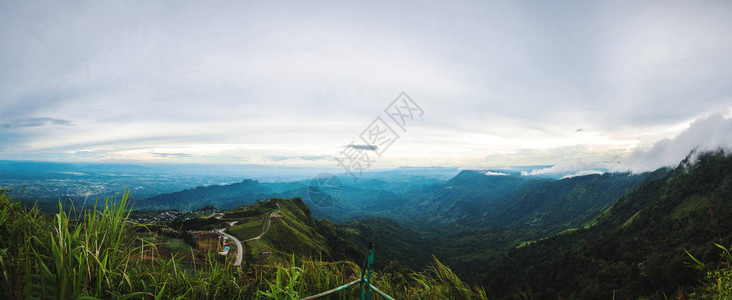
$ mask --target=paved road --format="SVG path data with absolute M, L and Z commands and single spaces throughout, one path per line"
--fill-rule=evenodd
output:
M 218 232 L 226 236 L 231 240 L 235 242 L 237 247 L 237 255 L 236 260 L 234 264 L 234 266 L 240 266 L 242 262 L 243 256 L 243 247 L 239 239 L 238 239 L 232 235 L 228 234 L 223 231 L 223 229 L 219 229 Z
M 234 266 L 240 266 L 242 262 L 243 256 L 243 247 L 240 240 L 233 236 L 224 232 L 224 229 L 218 229 L 218 232 L 226 236 L 237 244 L 237 257 Z M 277 209 L 271 212 L 268 216 L 266 224 L 263 224 L 263 228 L 262 232 L 257 236 L 244 241 L 256 240 L 260 239 L 263 235 L 267 233 L 269 229 L 271 224 L 271 220 L 274 216 L 280 209 L 279 203 L 276 203 Z M 239 221 L 234 221 L 230 223 L 231 227 Z M 271 256 L 271 249 L 270 254 Z

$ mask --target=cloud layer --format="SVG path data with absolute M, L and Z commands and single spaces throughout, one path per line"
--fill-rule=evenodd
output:
M 624 159 L 618 168 L 621 169 L 628 169 L 636 172 L 651 171 L 661 166 L 675 166 L 693 150 L 706 151 L 721 149 L 728 151 L 732 150 L 732 118 L 726 116 L 722 113 L 718 113 L 706 117 L 700 118 L 691 123 L 689 127 L 674 138 L 660 140 L 653 144 L 651 148 L 637 150 Z
M 170 1 L 81 1 L 70 5 L 31 0 L 2 2 L 0 20 L 0 159 L 223 163 L 335 166 L 334 157 L 378 117 L 390 121 L 383 110 L 404 90 L 425 112 L 397 132 L 400 138 L 372 163 L 374 168 L 407 165 L 442 165 L 474 167 L 538 164 L 614 166 L 619 159 L 626 168 L 642 170 L 670 163 L 689 144 L 711 140 L 724 144 L 730 137 L 709 128 L 679 136 L 697 118 L 694 126 L 729 126 L 724 117 L 702 117 L 732 108 L 732 39 L 727 38 L 732 27 L 732 2 L 646 1 L 562 1 L 550 3 L 511 1 L 469 1 L 458 4 L 435 2 L 297 2 L 257 3 L 233 1 L 210 3 Z
M 609 160 L 600 161 L 579 159 L 549 167 L 521 172 L 526 176 L 566 173 L 574 173 L 564 178 L 592 174 L 598 174 L 608 171 L 624 172 L 628 171 L 638 173 L 652 171 L 661 167 L 673 167 L 678 165 L 682 160 L 693 152 L 697 153 L 722 149 L 728 153 L 732 153 L 732 121 L 731 110 L 701 117 L 691 122 L 689 126 L 674 137 L 660 140 L 654 143 L 651 147 L 635 149 L 625 154 L 612 156 Z
M 70 121 L 61 119 L 57 119 L 46 117 L 33 117 L 27 118 L 15 119 L 7 123 L 0 124 L 1 128 L 9 129 L 27 127 L 36 127 L 48 125 L 74 126 Z

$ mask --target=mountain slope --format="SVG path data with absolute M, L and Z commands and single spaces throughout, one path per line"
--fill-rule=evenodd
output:
M 355 245 L 347 241 L 341 239 L 331 223 L 325 220 L 314 220 L 311 214 L 310 209 L 300 198 L 286 199 L 275 198 L 264 201 L 259 201 L 254 204 L 241 206 L 224 212 L 220 219 L 229 222 L 236 222 L 226 231 L 242 241 L 247 252 L 246 256 L 266 256 L 287 260 L 292 253 L 299 257 L 308 256 L 325 258 L 333 260 L 344 259 L 354 259 L 363 254 L 365 248 L 357 249 Z
M 647 174 L 634 175 L 629 173 L 607 173 L 600 175 L 592 175 L 580 176 L 554 181 L 542 181 L 535 186 L 522 192 L 516 201 L 509 206 L 498 219 L 505 224 L 516 225 L 523 224 L 542 227 L 560 225 L 567 227 L 577 226 L 586 222 L 595 217 L 599 211 L 604 209 L 628 192 L 644 179 Z
M 402 221 L 439 224 L 458 224 L 471 227 L 525 225 L 539 227 L 560 227 L 575 226 L 587 221 L 642 180 L 645 175 L 615 174 L 591 175 L 558 180 L 524 176 L 515 173 L 505 176 L 487 176 L 485 172 L 465 170 L 445 182 L 430 177 L 408 176 L 393 176 L 386 179 L 368 178 L 356 183 L 344 183 L 341 201 L 332 207 L 311 207 L 316 218 L 326 218 L 335 222 L 344 222 L 371 217 L 387 217 Z M 272 198 L 289 198 L 300 197 L 307 200 L 307 182 L 299 181 L 279 183 L 262 183 L 252 180 L 245 180 L 236 184 L 205 186 L 157 196 L 137 201 L 134 209 L 194 209 L 209 205 L 225 209 Z
M 587 222 L 598 213 L 634 187 L 645 178 L 646 174 L 608 173 L 601 175 L 587 175 L 557 180 L 517 175 L 489 176 L 479 171 L 468 170 L 462 172 L 447 182 L 436 184 L 426 189 L 407 195 L 409 202 L 398 208 L 401 214 L 405 213 L 416 220 L 442 224 L 453 223 L 473 227 L 496 226 L 516 226 L 525 225 L 545 228 L 557 226 L 565 228 Z
M 391 260 L 397 260 L 402 264 L 413 269 L 418 269 L 423 267 L 432 260 L 431 255 L 435 254 L 437 237 L 428 229 L 424 227 L 412 226 L 400 223 L 388 218 L 371 218 L 337 225 L 339 237 L 356 245 L 358 249 L 365 249 L 370 242 L 378 246 L 378 259 L 374 265 L 378 268 L 384 268 Z
M 683 265 L 689 259 L 684 251 L 688 250 L 704 262 L 716 262 L 719 254 L 712 241 L 728 246 L 732 239 L 732 156 L 718 152 L 702 154 L 695 159 L 693 154 L 671 172 L 662 169 L 651 174 L 645 182 L 619 200 L 593 222 L 594 226 L 555 236 L 515 250 L 503 258 L 484 278 L 497 297 L 506 297 L 513 292 L 530 287 L 536 297 L 543 298 L 560 296 L 579 299 L 600 298 L 636 298 L 640 296 L 676 295 L 678 289 L 695 284 L 700 275 L 698 271 Z

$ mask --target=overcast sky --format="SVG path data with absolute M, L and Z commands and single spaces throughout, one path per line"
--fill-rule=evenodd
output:
M 445 166 L 480 167 L 545 164 L 581 169 L 600 165 L 641 171 L 677 163 L 693 148 L 732 145 L 732 1 L 510 1 L 359 2 L 190 1 L 24 1 L 0 0 L 0 159 L 23 160 L 214 163 L 334 166 L 334 158 L 362 133 L 378 117 L 393 123 L 384 110 L 402 91 L 409 95 L 424 113 L 409 120 L 405 131 L 389 122 L 399 137 L 375 159 L 370 168 L 402 166 Z

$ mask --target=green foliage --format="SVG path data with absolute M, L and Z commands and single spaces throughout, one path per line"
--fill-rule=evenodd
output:
M 36 208 L 26 209 L 22 207 L 3 191 L 0 195 L 0 221 L 2 281 L 6 285 L 0 290 L 3 298 L 45 298 L 64 299 L 85 297 L 100 298 L 122 298 L 139 297 L 145 295 L 157 298 L 169 298 L 176 296 L 199 298 L 214 297 L 218 295 L 243 296 L 250 295 L 253 291 L 242 273 L 228 268 L 228 263 L 220 263 L 215 256 L 209 254 L 203 267 L 193 268 L 182 264 L 179 258 L 152 258 L 150 254 L 155 245 L 147 244 L 131 229 L 128 221 L 128 192 L 118 202 L 107 198 L 100 208 L 81 212 L 62 210 L 51 218 L 39 214 Z
M 247 219 L 243 219 L 237 224 L 226 229 L 233 235 L 242 240 L 246 240 L 257 236 L 262 233 L 263 227 L 262 219 L 264 221 L 264 215 L 258 217 Z
M 445 214 L 421 223 L 398 222 L 385 218 L 373 218 L 336 225 L 326 220 L 314 220 L 309 209 L 301 199 L 273 199 L 226 211 L 222 219 L 199 218 L 180 223 L 190 229 L 215 228 L 235 220 L 240 222 L 229 231 L 243 239 L 266 232 L 260 239 L 244 243 L 245 262 L 242 268 L 232 267 L 231 258 L 190 247 L 169 236 L 156 237 L 143 226 L 129 222 L 129 193 L 118 199 L 106 199 L 93 209 L 78 211 L 62 206 L 54 216 L 43 216 L 36 207 L 27 208 L 12 199 L 10 192 L 0 190 L 0 298 L 257 298 L 290 299 L 316 294 L 356 280 L 362 270 L 351 261 L 362 261 L 366 243 L 375 242 L 378 250 L 372 284 L 397 299 L 485 299 L 489 293 L 492 298 L 562 298 L 571 299 L 662 297 L 690 291 L 693 297 L 727 299 L 732 289 L 731 254 L 726 247 L 732 239 L 732 158 L 722 153 L 702 154 L 697 161 L 686 161 L 674 170 L 661 170 L 645 176 L 646 180 L 605 210 L 606 199 L 629 188 L 638 177 L 625 175 L 578 178 L 553 185 L 549 180 L 527 182 L 520 179 L 476 177 L 468 172 L 445 185 L 436 185 L 428 197 L 409 200 L 414 209 L 445 209 Z M 481 198 L 465 199 L 470 180 L 487 180 L 485 184 L 508 184 L 508 188 L 498 191 L 498 195 L 514 197 L 510 205 L 501 206 L 490 197 L 497 209 L 488 211 Z M 506 227 L 486 224 L 500 212 L 506 212 Z M 357 287 L 335 293 L 333 299 L 354 299 Z M 492 190 L 484 185 L 475 192 L 484 196 Z M 216 198 L 208 191 L 198 190 L 204 197 Z M 434 201 L 451 197 L 455 199 L 440 204 Z M 268 257 L 260 255 L 264 250 L 274 254 Z M 703 286 L 693 289 L 703 277 Z M 410 271 L 424 265 L 424 271 Z M 511 194 L 520 188 L 524 194 Z M 474 283 L 486 284 L 486 290 Z M 563 215 L 550 215 L 567 210 Z
M 333 248 L 329 246 L 336 246 L 340 240 L 326 227 L 322 227 L 312 217 L 309 209 L 300 198 L 286 199 L 274 198 L 263 202 L 236 208 L 225 212 L 224 217 L 228 222 L 234 220 L 238 223 L 226 230 L 249 245 L 249 250 L 258 256 L 263 252 L 274 252 L 276 258 L 283 260 L 288 260 L 290 255 L 323 257 L 327 259 L 343 259 L 352 258 L 358 251 L 354 249 L 352 244 L 345 243 Z M 258 239 L 247 241 L 258 236 L 262 236 Z M 257 215 L 250 212 L 257 212 Z
M 673 171 L 661 170 L 649 175 L 646 181 L 618 200 L 612 207 L 597 218 L 592 226 L 564 234 L 556 235 L 511 251 L 484 273 L 487 290 L 495 297 L 507 297 L 529 286 L 535 298 L 562 297 L 572 299 L 613 298 L 619 299 L 645 297 L 662 298 L 666 295 L 675 295 L 696 285 L 705 272 L 686 267 L 684 263 L 690 261 L 686 251 L 694 253 L 695 265 L 710 265 L 716 255 L 710 246 L 712 241 L 721 244 L 729 244 L 732 239 L 732 192 L 732 156 L 717 152 L 699 154 L 696 161 L 684 161 Z
M 300 285 L 299 279 L 302 274 L 302 269 L 295 267 L 294 254 L 289 268 L 277 268 L 275 280 L 268 282 L 269 290 L 260 291 L 256 292 L 259 296 L 263 296 L 270 299 L 297 299 L 301 298 L 297 289 Z
M 390 204 L 390 215 L 421 223 L 428 222 L 445 225 L 459 224 L 465 226 L 479 227 L 494 226 L 531 226 L 539 228 L 554 228 L 561 231 L 567 228 L 580 226 L 593 218 L 601 211 L 632 189 L 645 178 L 648 174 L 610 173 L 599 175 L 580 176 L 558 180 L 554 180 L 518 175 L 496 176 L 486 176 L 482 172 L 465 170 L 448 181 L 406 194 L 406 202 Z
M 464 171 L 448 181 L 406 193 L 407 199 L 386 203 L 382 206 L 369 206 L 369 210 L 376 209 L 379 214 L 392 217 L 374 217 L 337 225 L 338 236 L 355 244 L 362 250 L 370 241 L 382 246 L 379 254 L 388 259 L 377 261 L 377 267 L 384 267 L 389 260 L 396 259 L 410 268 L 419 269 L 429 264 L 433 253 L 454 268 L 461 277 L 473 283 L 479 282 L 484 279 L 486 271 L 512 249 L 522 244 L 566 233 L 591 222 L 597 215 L 643 180 L 648 174 L 635 175 L 622 173 L 585 176 L 556 180 L 514 175 L 502 176 L 487 176 L 477 171 Z
M 176 255 L 169 258 L 154 254 L 160 252 L 151 236 L 128 222 L 128 192 L 118 202 L 107 198 L 99 209 L 78 212 L 61 212 L 52 216 L 42 216 L 36 208 L 27 209 L 17 202 L 5 191 L 0 191 L 0 288 L 0 297 L 9 299 L 38 298 L 66 299 L 73 298 L 131 298 L 178 299 L 245 298 L 296 299 L 334 288 L 357 279 L 361 271 L 355 263 L 348 261 L 329 262 L 304 256 L 290 255 L 288 261 L 275 261 L 266 265 L 247 265 L 244 270 L 232 266 L 230 260 L 221 261 L 216 252 L 204 252 L 204 260 L 197 263 L 186 262 Z M 413 272 L 394 264 L 382 273 L 373 273 L 372 283 L 397 299 L 485 299 L 485 293 L 482 289 L 469 286 L 458 278 L 447 266 L 434 259 L 434 264 L 424 272 Z M 298 220 L 300 226 L 311 224 L 328 229 L 327 222 L 319 225 L 309 217 L 309 211 L 303 210 L 302 201 L 278 199 L 284 209 L 277 212 Z M 352 299 L 357 296 L 357 288 L 339 291 L 331 299 Z M 172 247 L 185 248 L 184 244 Z
M 411 276 L 424 289 L 418 292 L 426 294 L 417 294 L 418 298 L 425 298 L 448 299 L 487 299 L 485 291 L 481 288 L 472 287 L 462 281 L 450 268 L 443 264 L 435 257 L 433 257 L 433 262 L 424 273 L 416 273 Z
M 705 275 L 703 285 L 690 294 L 692 299 L 715 299 L 724 300 L 732 298 L 732 254 L 729 249 L 719 244 L 713 244 L 718 248 L 722 250 L 721 261 L 718 267 L 713 269 L 709 267 L 687 251 L 687 255 L 692 259 L 692 263 L 687 263 L 688 266 L 704 271 Z
M 37 234 L 44 231 L 50 231 L 50 223 L 35 206 L 27 210 L 21 203 L 12 200 L 10 192 L 0 189 L 0 255 L 0 264 L 2 268 L 2 280 L 0 284 L 4 287 L 0 290 L 1 298 L 9 298 L 18 299 L 25 295 L 39 294 L 39 291 L 33 291 L 38 286 L 30 283 L 38 280 L 38 272 L 30 272 L 38 267 L 35 258 L 38 253 L 38 249 L 44 249 L 50 242 L 50 236 Z

